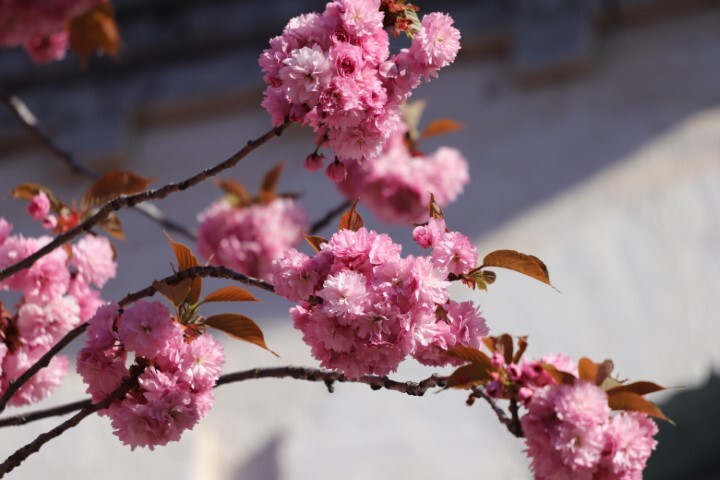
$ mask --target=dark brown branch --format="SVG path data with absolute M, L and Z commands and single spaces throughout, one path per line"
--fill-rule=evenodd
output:
M 414 396 L 421 396 L 429 389 L 436 387 L 443 387 L 446 383 L 447 377 L 433 375 L 419 382 L 400 382 L 378 376 L 365 376 L 358 379 L 348 379 L 342 374 L 338 372 L 308 368 L 287 366 L 272 368 L 260 368 L 232 373 L 221 376 L 216 384 L 215 388 L 228 384 L 248 380 L 267 378 L 291 378 L 308 381 L 323 382 L 329 389 L 335 382 L 344 383 L 363 383 L 369 385 L 371 389 L 376 390 L 384 388 Z M 68 404 L 0 419 L 0 427 L 23 425 L 35 421 L 54 416 L 60 416 L 85 407 L 91 404 L 91 400 L 87 399 Z
M 216 386 L 253 379 L 270 378 L 290 378 L 301 380 L 320 382 L 331 385 L 335 382 L 363 383 L 369 385 L 372 390 L 387 389 L 403 393 L 413 396 L 422 396 L 428 389 L 436 387 L 443 387 L 446 383 L 447 377 L 433 375 L 419 382 L 399 382 L 386 377 L 367 375 L 356 379 L 348 378 L 343 374 L 339 372 L 309 368 L 287 366 L 272 368 L 260 368 L 223 375 L 219 379 Z
M 90 406 L 92 403 L 90 399 L 86 399 L 59 406 L 30 412 L 0 419 L 0 427 L 15 426 L 19 426 L 39 420 L 55 416 L 61 416 Z
M 524 435 L 520 421 L 519 416 L 519 406 L 518 402 L 516 398 L 512 398 L 510 401 L 509 410 L 511 414 L 511 425 L 507 428 L 512 434 L 519 438 L 525 437 Z
M 170 183 L 157 189 L 149 190 L 133 195 L 123 195 L 107 203 L 94 215 L 89 217 L 78 226 L 59 235 L 53 240 L 33 254 L 18 262 L 0 271 L 0 281 L 15 273 L 32 266 L 38 259 L 83 233 L 89 231 L 112 213 L 125 207 L 131 207 L 149 200 L 164 198 L 173 193 L 185 190 L 235 165 L 253 151 L 270 140 L 280 135 L 290 124 L 289 120 L 283 124 L 270 130 L 255 140 L 251 140 L 240 150 L 226 160 L 212 167 L 206 169 L 178 183 Z
M 324 228 L 336 217 L 341 214 L 346 210 L 349 209 L 352 204 L 349 200 L 345 200 L 345 201 L 326 213 L 323 217 L 314 222 L 310 228 L 309 233 L 310 235 L 314 235 Z
M 467 403 L 471 406 L 475 398 L 479 398 L 486 401 L 496 415 L 501 424 L 505 425 L 510 433 L 517 437 L 523 437 L 523 433 L 518 419 L 516 424 L 515 420 L 508 417 L 503 409 L 498 406 L 496 400 L 487 394 L 487 391 L 480 387 L 473 388 Z M 517 408 L 514 415 L 517 416 Z
M 57 145 L 39 123 L 37 119 L 24 102 L 18 97 L 0 91 L 0 100 L 6 105 L 8 109 L 24 128 L 49 150 L 52 154 L 64 162 L 73 174 L 80 175 L 92 180 L 100 179 L 100 175 L 78 162 L 72 154 Z M 166 218 L 163 214 L 156 209 L 143 204 L 132 207 L 147 217 L 161 225 L 164 229 L 176 232 L 191 240 L 195 240 L 194 233 L 182 225 Z
M 51 348 L 34 364 L 20 376 L 9 384 L 7 388 L 0 397 L 0 412 L 4 411 L 10 398 L 34 375 L 40 370 L 48 366 L 52 358 L 56 355 L 72 341 L 83 333 L 87 328 L 87 321 L 69 332 Z M 178 272 L 163 279 L 160 281 L 173 285 L 178 283 L 187 278 L 208 277 L 231 279 L 249 286 L 253 286 L 274 293 L 274 287 L 267 282 L 235 272 L 225 267 L 207 266 L 198 266 Z M 121 306 L 125 306 L 146 297 L 153 296 L 157 291 L 152 285 L 142 290 L 127 295 L 117 303 Z
M 126 378 L 120 386 L 102 401 L 84 408 L 74 416 L 52 429 L 38 436 L 35 440 L 19 449 L 7 458 L 0 466 L 0 478 L 1 478 L 18 466 L 31 455 L 39 451 L 42 446 L 51 440 L 59 436 L 67 430 L 75 426 L 88 416 L 98 411 L 106 408 L 114 401 L 123 397 L 136 385 L 137 378 L 143 369 L 137 368 L 130 377 Z

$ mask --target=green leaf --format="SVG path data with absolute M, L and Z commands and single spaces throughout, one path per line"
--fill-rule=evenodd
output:
M 263 333 L 259 326 L 251 319 L 241 314 L 235 314 L 228 313 L 224 314 L 214 315 L 205 319 L 205 325 L 215 328 L 224 332 L 231 336 L 254 344 L 268 351 L 279 358 L 278 354 L 269 349 L 265 342 Z
M 248 291 L 240 287 L 234 286 L 228 286 L 219 289 L 209 294 L 203 299 L 202 303 L 211 302 L 223 302 L 227 301 L 236 302 L 251 301 L 255 302 L 259 300 Z
M 608 391 L 608 403 L 611 409 L 616 410 L 641 412 L 658 419 L 664 420 L 674 425 L 676 424 L 664 414 L 657 405 L 647 400 L 637 393 L 627 392 L 628 391 L 610 394 Z
M 422 100 L 415 100 L 417 101 L 403 103 L 400 107 L 400 111 L 404 121 L 408 127 L 408 135 L 413 142 L 419 141 L 420 136 L 418 127 L 419 128 L 420 121 L 424 110 L 426 106 L 426 102 Z
M 527 255 L 513 250 L 499 250 L 486 255 L 483 261 L 483 267 L 491 266 L 492 267 L 499 267 L 509 269 L 524 274 L 551 286 L 548 270 L 544 263 L 539 259 L 531 255 Z

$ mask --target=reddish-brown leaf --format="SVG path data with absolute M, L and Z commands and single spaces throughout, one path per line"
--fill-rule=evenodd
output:
M 614 368 L 614 364 L 611 360 L 607 359 L 598 365 L 597 377 L 596 380 L 596 385 L 600 386 L 604 383 L 609 380 L 613 380 L 611 374 Z
M 101 3 L 90 9 L 84 14 L 74 18 L 69 24 L 69 39 L 70 47 L 81 59 L 84 64 L 93 52 L 106 53 L 112 56 L 117 55 L 121 39 L 115 19 L 114 10 L 110 3 Z
M 122 224 L 119 218 L 115 213 L 111 213 L 103 220 L 98 224 L 100 228 L 110 235 L 114 238 L 120 240 L 124 240 L 125 236 Z
M 231 197 L 231 203 L 238 206 L 245 206 L 252 203 L 252 198 L 245 186 L 240 181 L 229 179 L 216 180 L 216 184 L 227 194 Z
M 664 415 L 658 406 L 642 397 L 642 396 L 636 393 L 620 391 L 622 392 L 610 394 L 608 391 L 608 403 L 611 409 L 616 410 L 641 412 L 656 418 L 664 420 L 674 425 L 673 421 Z
M 519 363 L 528 346 L 527 336 L 520 336 L 517 341 L 518 349 L 513 358 L 513 363 Z
M 32 201 L 34 197 L 40 193 L 41 191 L 45 193 L 49 200 L 51 208 L 54 212 L 58 212 L 65 207 L 64 203 L 57 198 L 50 189 L 42 185 L 34 183 L 26 183 L 19 185 L 11 191 L 11 197 L 28 201 Z
M 457 346 L 450 349 L 446 352 L 450 356 L 458 359 L 465 360 L 491 370 L 493 369 L 492 363 L 488 355 L 481 351 L 471 347 L 461 346 Z
M 642 381 L 638 381 L 630 384 L 617 386 L 607 390 L 607 394 L 610 395 L 626 392 L 634 393 L 640 395 L 644 395 L 660 391 L 667 389 L 666 388 L 652 382 Z
M 219 289 L 209 294 L 203 299 L 203 303 L 210 302 L 222 302 L 229 301 L 233 302 L 254 301 L 260 301 L 248 291 L 240 287 L 234 286 L 228 286 Z
M 458 368 L 450 376 L 445 387 L 446 389 L 451 388 L 462 389 L 469 388 L 486 383 L 491 379 L 491 370 L 489 370 L 485 367 L 476 363 L 472 363 Z
M 356 231 L 363 227 L 364 223 L 362 218 L 356 209 L 358 202 L 356 199 L 349 211 L 344 213 L 340 219 L 339 224 L 339 230 L 345 229 L 349 230 Z
M 531 255 L 527 255 L 513 250 L 499 250 L 486 255 L 483 261 L 483 267 L 488 266 L 506 268 L 526 275 L 552 286 L 550 282 L 548 270 L 544 263 L 539 259 Z
M 426 127 L 422 133 L 421 138 L 426 138 L 459 130 L 463 129 L 465 127 L 457 121 L 447 118 L 440 118 L 433 121 Z
M 261 203 L 266 204 L 274 200 L 277 196 L 276 189 L 279 178 L 284 168 L 284 163 L 283 161 L 266 173 L 263 179 L 259 196 Z
M 82 209 L 85 210 L 98 205 L 103 204 L 121 195 L 130 195 L 144 191 L 154 180 L 136 174 L 128 171 L 114 171 L 106 174 L 92 184 L 86 192 L 82 200 Z
M 307 243 L 318 253 L 321 249 L 322 245 L 329 242 L 324 238 L 319 236 L 311 236 L 304 234 L 304 237 Z
M 243 315 L 226 313 L 208 317 L 205 321 L 205 325 L 218 329 L 234 337 L 254 344 L 262 348 L 267 350 L 275 356 L 279 356 L 273 351 L 269 349 L 265 342 L 263 333 L 259 326 L 251 319 Z
M 514 342 L 512 336 L 508 334 L 502 334 L 501 336 L 496 338 L 496 348 L 503 356 L 505 360 L 506 364 L 512 363 L 514 346 Z
M 191 279 L 186 279 L 176 285 L 170 285 L 165 282 L 154 281 L 152 285 L 156 290 L 171 301 L 176 307 L 182 304 L 186 299 L 191 287 Z
M 172 247 L 178 263 L 178 270 L 180 271 L 199 266 L 199 262 L 190 249 L 185 245 L 179 242 L 174 241 L 169 235 L 167 235 Z M 196 304 L 198 301 L 201 293 L 202 285 L 202 278 L 197 277 L 190 280 L 191 287 L 186 299 L 189 304 Z
M 578 373 L 580 379 L 588 381 L 592 383 L 597 384 L 599 364 L 594 363 L 591 359 L 584 357 L 578 361 Z
M 559 370 L 554 366 L 547 363 L 541 362 L 540 364 L 543 369 L 559 384 L 567 384 L 571 385 L 575 383 L 576 377 L 570 373 Z
M 439 219 L 445 218 L 440 206 L 436 203 L 433 192 L 431 194 L 429 205 L 429 214 L 430 218 Z

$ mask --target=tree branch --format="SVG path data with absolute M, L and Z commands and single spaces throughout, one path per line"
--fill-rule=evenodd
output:
M 510 419 L 506 414 L 504 410 L 498 406 L 496 400 L 487 394 L 487 393 L 482 387 L 474 387 L 467 401 L 468 405 L 473 405 L 475 397 L 485 400 L 490 406 L 493 411 L 496 415 L 501 424 L 505 425 L 508 431 L 513 435 L 520 438 L 524 436 L 518 419 L 516 424 L 514 419 L 517 417 L 517 404 L 516 402 L 515 417 Z
M 32 266 L 38 259 L 81 234 L 90 230 L 97 224 L 106 218 L 112 213 L 125 207 L 131 207 L 148 200 L 164 198 L 173 193 L 187 189 L 221 172 L 234 166 L 249 154 L 273 138 L 279 136 L 290 124 L 289 120 L 281 125 L 270 130 L 255 140 L 251 140 L 240 150 L 226 160 L 212 167 L 206 169 L 178 183 L 170 183 L 157 189 L 149 190 L 132 195 L 123 195 L 105 204 L 96 214 L 89 217 L 78 226 L 57 236 L 53 240 L 30 256 L 0 271 L 0 281 L 15 273 Z
M 433 375 L 419 382 L 399 382 L 386 377 L 374 376 L 365 376 L 358 379 L 349 379 L 339 372 L 302 367 L 284 366 L 286 367 L 260 368 L 226 374 L 220 377 L 216 383 L 215 388 L 232 383 L 250 380 L 268 378 L 288 378 L 316 382 L 323 382 L 331 392 L 334 382 L 345 383 L 363 383 L 369 385 L 371 389 L 378 390 L 383 388 L 414 396 L 422 396 L 427 390 L 437 387 L 444 387 L 448 377 Z M 91 400 L 87 399 L 67 404 L 0 419 L 0 427 L 18 426 L 50 417 L 64 415 L 91 405 Z
M 312 224 L 309 231 L 309 235 L 314 235 L 327 226 L 332 220 L 332 219 L 341 214 L 346 210 L 349 209 L 353 202 L 346 200 L 326 213 L 325 215 L 316 221 Z
M 56 355 L 73 340 L 81 335 L 87 329 L 88 323 L 84 322 L 66 334 L 35 363 L 20 376 L 9 384 L 7 388 L 0 397 L 0 413 L 5 410 L 8 402 L 17 391 L 38 371 L 48 366 L 52 358 Z M 208 277 L 232 279 L 241 283 L 274 293 L 274 287 L 267 282 L 238 273 L 225 267 L 207 266 L 198 266 L 178 272 L 159 281 L 174 285 L 187 278 Z M 153 296 L 157 291 L 152 285 L 139 291 L 127 295 L 117 303 L 121 306 L 128 305 L 143 298 Z
M 106 408 L 114 401 L 123 397 L 136 385 L 137 379 L 142 370 L 141 368 L 137 368 L 130 377 L 126 378 L 120 386 L 103 400 L 97 403 L 85 407 L 75 415 L 51 430 L 40 435 L 33 441 L 17 450 L 4 461 L 0 466 L 0 478 L 1 478 L 18 466 L 31 455 L 39 451 L 42 446 L 51 440 L 59 436 L 67 430 L 75 426 L 88 416 L 98 411 Z
M 53 155 L 63 161 L 74 174 L 83 176 L 91 180 L 100 179 L 99 175 L 77 161 L 72 154 L 57 145 L 39 123 L 37 119 L 24 102 L 18 97 L 0 90 L 0 101 L 6 105 L 8 109 L 24 128 L 49 150 Z M 191 240 L 195 241 L 195 234 L 184 226 L 167 218 L 158 210 L 149 206 L 140 204 L 133 207 L 142 214 L 159 224 L 165 229 L 177 232 Z

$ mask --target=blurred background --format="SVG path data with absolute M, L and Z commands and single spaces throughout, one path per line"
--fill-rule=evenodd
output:
M 646 479 L 720 479 L 720 384 L 716 372 L 720 363 L 718 299 L 720 292 L 720 1 L 704 0 L 461 0 L 420 2 L 421 12 L 447 11 L 463 34 L 463 49 L 456 63 L 413 94 L 428 101 L 424 121 L 448 116 L 466 125 L 465 130 L 426 142 L 428 151 L 444 143 L 461 149 L 471 164 L 471 182 L 457 202 L 444 211 L 450 226 L 472 236 L 482 254 L 505 247 L 533 254 L 545 261 L 558 292 L 518 274 L 502 271 L 487 293 L 457 288 L 453 296 L 480 304 L 493 334 L 529 335 L 531 358 L 562 350 L 575 357 L 612 358 L 621 377 L 650 380 L 675 388 L 653 397 L 678 426 L 661 425 L 660 444 L 646 472 Z M 182 179 L 224 159 L 270 127 L 269 117 L 259 106 L 263 84 L 257 58 L 271 36 L 278 35 L 292 15 L 324 9 L 324 2 L 305 0 L 113 0 L 123 41 L 119 59 L 94 58 L 83 69 L 76 57 L 38 67 L 20 50 L 0 50 L 0 86 L 23 99 L 59 145 L 97 173 L 124 168 L 156 179 L 155 186 Z M 217 480 L 380 479 L 531 478 L 521 441 L 507 434 L 485 403 L 465 407 L 465 392 L 451 391 L 419 398 L 342 383 L 330 395 L 322 384 L 283 380 L 262 380 L 222 386 L 212 413 L 179 442 L 156 450 L 131 452 L 114 437 L 107 419 L 92 417 L 28 459 L 11 478 L 161 478 Z M 24 214 L 25 203 L 9 198 L 11 188 L 27 181 L 45 184 L 65 200 L 79 199 L 90 182 L 70 171 L 0 108 L 0 214 L 15 224 L 15 231 L 38 236 L 42 229 Z M 263 174 L 280 160 L 287 161 L 280 190 L 303 193 L 302 202 L 315 220 L 343 200 L 323 174 L 304 171 L 303 160 L 314 147 L 310 130 L 295 126 L 222 176 L 240 180 L 256 192 Z M 260 293 L 262 304 L 241 308 L 263 327 L 268 345 L 282 356 L 278 359 L 249 344 L 224 339 L 228 372 L 262 366 L 317 365 L 288 318 L 289 301 Z M 119 243 L 119 273 L 102 295 L 115 300 L 170 273 L 171 251 L 162 230 L 135 211 L 122 211 L 127 239 Z M 194 230 L 197 214 L 221 194 L 211 182 L 154 203 L 170 218 Z M 0 435 L 0 456 L 4 457 L 60 421 L 54 418 L 22 427 L 8 427 Z M 73 372 L 59 392 L 38 406 L 50 406 L 83 398 L 84 386 Z M 367 226 L 388 232 L 412 254 L 411 228 L 383 226 L 363 209 Z M 408 360 L 392 378 L 417 381 L 435 372 Z M 71 357 L 82 344 L 67 349 Z

